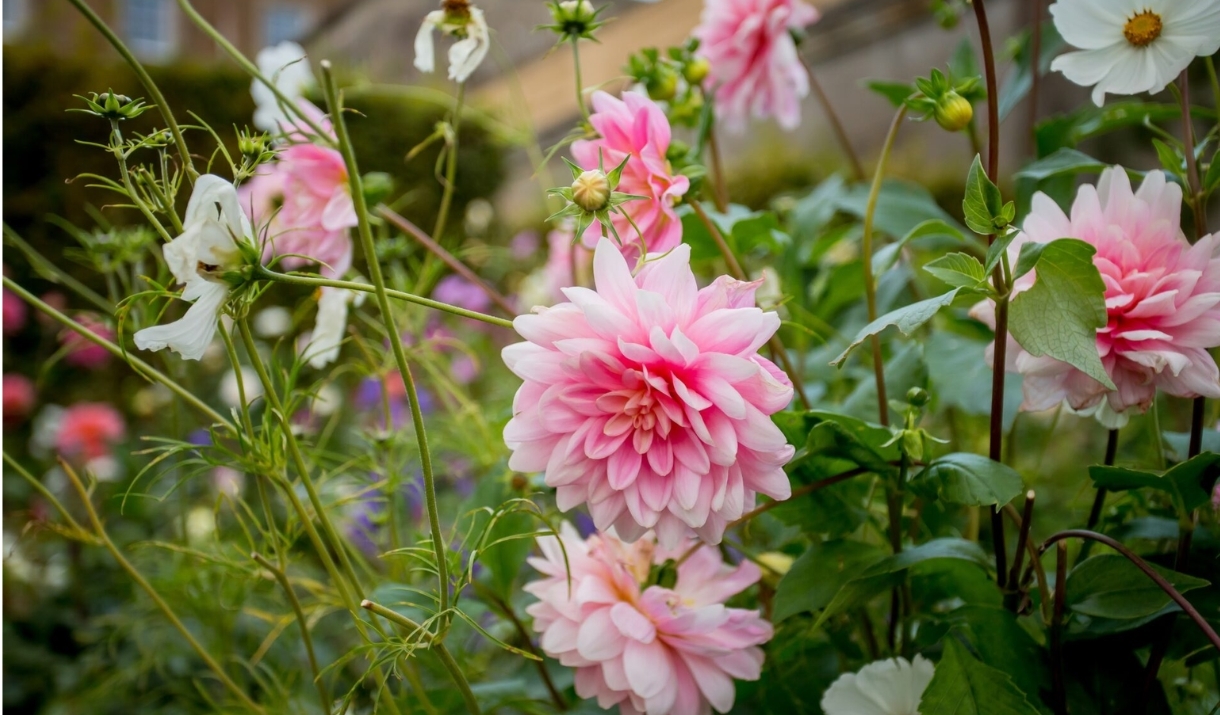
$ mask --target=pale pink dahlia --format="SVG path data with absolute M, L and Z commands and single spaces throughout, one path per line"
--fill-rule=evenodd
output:
M 590 118 L 591 125 L 600 135 L 599 139 L 578 141 L 572 144 L 572 154 L 577 164 L 587 169 L 599 166 L 599 155 L 607 172 L 630 155 L 616 191 L 648 198 L 626 202 L 621 207 L 631 218 L 612 213 L 613 226 L 622 242 L 622 250 L 632 261 L 639 256 L 641 236 L 649 254 L 662 253 L 679 245 L 682 237 L 682 226 L 673 206 L 689 190 L 689 178 L 675 174 L 667 158 L 671 137 L 670 125 L 662 109 L 643 94 L 625 91 L 620 100 L 604 92 L 596 92 L 591 99 L 595 112 Z M 584 233 L 584 242 L 592 249 L 601 235 L 600 223 L 594 222 Z
M 1179 225 L 1183 190 L 1158 171 L 1151 172 L 1135 193 L 1125 171 L 1117 166 L 1103 172 L 1097 186 L 1082 185 L 1068 217 L 1046 194 L 1036 194 L 1022 230 L 1009 249 L 1013 265 L 1024 242 L 1047 243 L 1062 237 L 1081 239 L 1098 249 L 1093 259 L 1103 279 L 1109 322 L 1097 335 L 1097 346 L 1104 368 L 1118 389 L 1112 391 L 1074 367 L 1049 357 L 1035 357 L 1022 350 L 1017 350 L 1008 366 L 1024 375 L 1024 410 L 1049 409 L 1064 401 L 1075 411 L 1095 412 L 1104 424 L 1113 428 L 1125 423 L 1128 410 L 1143 411 L 1152 403 L 1157 389 L 1178 397 L 1220 397 L 1220 371 L 1207 351 L 1220 345 L 1220 233 L 1207 236 L 1190 246 Z M 978 318 L 994 326 L 994 308 L 986 302 L 971 311 Z M 1031 272 L 1016 282 L 1014 294 L 1033 286 L 1036 276 Z
M 794 392 L 786 375 L 757 351 L 781 325 L 778 315 L 753 307 L 755 286 L 724 277 L 700 291 L 689 266 L 690 247 L 682 244 L 660 259 L 647 263 L 634 278 L 614 242 L 603 238 L 595 250 L 593 269 L 596 291 L 575 286 L 563 290 L 569 301 L 516 318 L 513 326 L 526 340 L 503 349 L 506 366 L 525 381 L 514 398 L 514 415 L 504 430 L 512 470 L 545 473 L 546 484 L 557 488 L 557 504 L 562 511 L 586 502 L 599 530 L 614 528 L 620 537 L 632 542 L 654 527 L 662 543 L 670 547 L 693 529 L 707 542 L 719 543 L 726 525 L 754 506 L 756 491 L 781 501 L 791 494 L 784 466 L 795 452 L 768 416 L 787 406 Z
M 711 69 L 705 85 L 714 90 L 717 113 L 733 131 L 742 131 L 751 115 L 757 118 L 774 117 L 784 129 L 794 129 L 800 123 L 800 101 L 809 93 L 809 80 L 791 33 L 817 21 L 820 17 L 817 10 L 800 0 L 706 0 L 700 24 L 692 33 L 701 42 L 697 53 L 708 60 Z
M 347 171 L 341 154 L 336 150 L 311 144 L 295 144 L 282 151 L 277 162 L 265 168 L 239 189 L 241 204 L 253 222 L 266 227 L 266 258 L 276 255 L 284 256 L 279 263 L 286 268 L 297 269 L 315 260 L 321 265 L 321 273 L 329 278 L 341 277 L 351 266 L 353 248 L 349 230 L 358 223 L 349 187 Z
M 569 523 L 562 524 L 560 538 L 549 536 L 537 539 L 543 556 L 528 560 L 545 578 L 527 584 L 524 589 L 541 600 L 527 609 L 541 638 L 541 649 L 564 665 L 576 668 L 575 689 L 582 698 L 595 698 L 602 709 L 618 705 L 622 715 L 704 715 L 713 709 L 723 714 L 733 708 L 735 693 L 734 679 L 758 680 L 764 656 L 759 646 L 772 638 L 772 627 L 755 610 L 724 607 L 724 601 L 760 580 L 759 568 L 747 561 L 736 567 L 724 563 L 717 548 L 701 547 L 679 567 L 673 589 L 649 584 L 651 567 L 685 550 L 687 543 L 671 553 L 659 549 L 651 535 L 628 546 L 609 534 L 594 534 L 584 541 Z

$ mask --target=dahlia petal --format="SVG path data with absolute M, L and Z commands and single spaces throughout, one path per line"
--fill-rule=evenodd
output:
M 624 670 L 629 684 L 634 692 L 645 698 L 653 697 L 662 691 L 673 676 L 673 667 L 667 650 L 658 640 L 647 644 L 631 640 L 626 643 L 623 653 Z
M 592 661 L 603 661 L 617 656 L 624 651 L 624 647 L 629 641 L 623 637 L 613 623 L 611 616 L 611 609 L 603 608 L 594 611 L 586 617 L 579 627 L 576 640 L 576 649 L 581 656 Z

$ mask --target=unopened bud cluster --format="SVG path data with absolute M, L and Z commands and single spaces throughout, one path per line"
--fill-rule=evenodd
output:
M 76 96 L 86 103 L 87 108 L 70 110 L 88 113 L 113 121 L 120 121 L 137 117 L 150 108 L 140 99 L 133 100 L 126 96 L 114 93 L 112 89 L 104 93 L 90 93 L 92 97 Z
M 692 39 L 682 46 L 669 48 L 663 53 L 655 48 L 648 48 L 631 56 L 625 69 L 634 80 L 643 86 L 652 100 L 669 103 L 669 116 L 673 123 L 695 126 L 704 108 L 704 99 L 702 85 L 709 75 L 711 68 L 707 59 L 696 54 L 699 44 L 698 40 Z
M 548 29 L 560 36 L 560 42 L 568 41 L 576 39 L 595 39 L 593 33 L 604 23 L 597 20 L 599 14 L 605 7 L 595 8 L 589 0 L 560 0 L 547 3 L 553 21 L 552 25 L 544 25 L 539 29 Z
M 943 128 L 951 132 L 961 131 L 969 126 L 973 118 L 973 103 L 985 97 L 977 76 L 958 81 L 934 68 L 929 78 L 916 78 L 915 83 L 917 92 L 905 100 L 905 105 L 911 110 L 920 114 L 916 117 L 922 121 L 933 119 Z

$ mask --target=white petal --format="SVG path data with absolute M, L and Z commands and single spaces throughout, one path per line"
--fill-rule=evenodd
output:
M 200 360 L 215 336 L 220 311 L 229 293 L 229 285 L 197 279 L 199 284 L 207 284 L 196 289 L 196 284 L 191 285 L 200 296 L 181 319 L 167 325 L 155 326 L 138 331 L 134 336 L 137 347 L 144 350 L 158 351 L 167 347 L 180 354 L 183 359 Z
M 434 55 L 433 32 L 444 18 L 444 11 L 438 10 L 426 15 L 415 39 L 415 54 L 414 65 L 420 72 L 429 73 L 434 72 Z
M 330 287 L 323 287 L 318 302 L 318 310 L 314 329 L 310 340 L 302 352 L 302 356 L 314 369 L 320 369 L 331 363 L 338 357 L 347 321 L 348 304 L 355 295 L 349 290 Z

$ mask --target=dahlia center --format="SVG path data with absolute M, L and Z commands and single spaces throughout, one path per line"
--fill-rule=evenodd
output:
M 1145 10 L 1129 19 L 1126 23 L 1123 30 L 1124 36 L 1133 46 L 1140 47 L 1147 46 L 1161 35 L 1163 27 L 1162 19 L 1159 15 L 1149 10 Z

